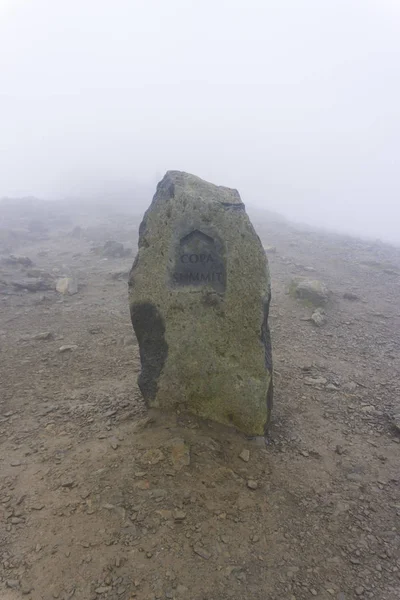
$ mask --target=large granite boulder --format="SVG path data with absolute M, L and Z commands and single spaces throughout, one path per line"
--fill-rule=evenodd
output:
M 268 425 L 272 403 L 272 365 L 268 315 L 270 296 L 270 279 L 265 251 L 246 213 L 238 191 L 216 186 L 187 173 L 169 171 L 158 185 L 154 198 L 142 221 L 139 232 L 139 249 L 129 277 L 129 298 L 132 323 L 139 343 L 142 368 L 139 378 L 139 386 L 147 405 L 167 410 L 185 410 L 221 423 L 232 425 L 250 435 L 263 435 Z

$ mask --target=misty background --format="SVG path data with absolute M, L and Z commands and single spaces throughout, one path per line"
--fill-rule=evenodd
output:
M 36 196 L 45 199 L 70 198 L 123 197 L 149 204 L 157 182 L 168 169 L 186 170 L 217 184 L 238 188 L 246 205 L 271 210 L 301 222 L 400 243 L 400 152 L 400 2 L 394 0 L 124 0 L 0 0 L 0 197 Z

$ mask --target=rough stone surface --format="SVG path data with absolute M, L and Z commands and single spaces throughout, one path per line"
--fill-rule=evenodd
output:
M 213 185 L 186 173 L 171 171 L 160 181 L 152 203 L 145 215 L 139 230 L 139 250 L 132 268 L 129 281 L 131 319 L 139 343 L 142 368 L 138 383 L 148 406 L 170 410 L 187 410 L 203 417 L 234 426 L 250 435 L 262 435 L 268 422 L 272 403 L 272 366 L 270 336 L 267 322 L 270 298 L 270 279 L 265 251 L 249 220 L 238 191 Z

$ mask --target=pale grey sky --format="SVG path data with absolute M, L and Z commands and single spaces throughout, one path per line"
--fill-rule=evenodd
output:
M 309 223 L 400 241 L 400 0 L 0 0 L 0 196 L 36 195 L 47 198 L 93 193 L 107 186 L 152 183 L 168 169 L 186 170 L 218 184 L 239 188 L 243 200 Z

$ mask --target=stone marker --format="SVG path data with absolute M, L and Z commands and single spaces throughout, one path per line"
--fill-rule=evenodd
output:
M 270 279 L 265 251 L 247 215 L 237 190 L 216 186 L 187 173 L 169 171 L 158 185 L 156 194 L 139 228 L 139 249 L 129 277 L 129 298 L 132 323 L 138 340 L 142 367 L 138 382 L 147 406 L 169 410 L 185 410 L 221 423 L 232 425 L 250 435 L 263 435 L 268 424 L 272 405 L 272 366 L 270 336 L 267 322 L 270 298 Z

